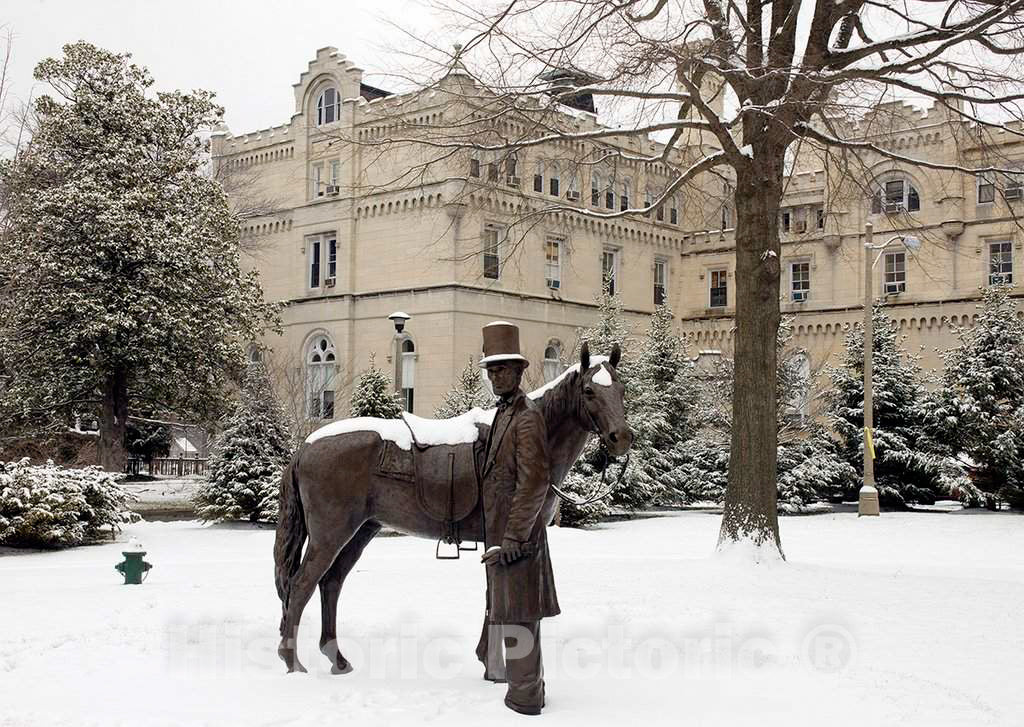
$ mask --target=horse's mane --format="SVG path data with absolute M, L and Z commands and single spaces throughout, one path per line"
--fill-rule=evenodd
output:
M 528 395 L 542 411 L 549 433 L 568 416 L 575 416 L 579 406 L 580 385 L 579 381 L 581 364 L 577 363 L 567 369 L 558 377 L 539 389 L 532 392 Z M 591 356 L 590 361 L 590 369 L 610 360 L 604 356 Z

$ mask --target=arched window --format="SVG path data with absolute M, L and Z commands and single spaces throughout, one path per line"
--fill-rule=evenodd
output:
M 544 189 L 544 166 L 543 161 L 537 160 L 534 167 L 533 184 L 533 191 L 540 193 L 543 193 Z
M 677 197 L 673 196 L 669 200 L 669 222 L 674 225 L 679 225 L 679 213 Z
M 644 206 L 649 210 L 643 214 L 649 217 L 650 213 L 649 209 L 653 204 L 653 195 L 650 188 L 646 188 L 644 194 Z
M 553 338 L 548 344 L 544 351 L 543 368 L 543 375 L 546 383 L 551 381 L 558 377 L 564 370 L 564 366 L 561 360 L 561 343 Z
M 602 181 L 600 175 L 596 172 L 591 173 L 591 206 L 595 207 L 595 208 L 600 206 L 601 191 L 601 185 Z
M 623 211 L 628 210 L 630 201 L 631 184 L 630 180 L 627 178 L 622 181 L 622 191 L 620 197 L 620 210 Z
M 571 201 L 578 202 L 580 198 L 579 181 L 577 173 L 575 170 L 569 172 L 567 187 L 567 198 Z
M 553 163 L 550 167 L 549 178 L 549 194 L 555 197 L 559 197 L 561 192 L 560 185 L 560 171 L 558 165 Z
M 871 210 L 873 214 L 898 214 L 904 212 L 915 212 L 920 210 L 921 203 L 919 193 L 909 178 L 901 177 L 894 177 L 881 181 L 872 199 Z
M 403 400 L 406 411 L 412 413 L 414 409 L 415 370 L 416 358 L 415 345 L 412 339 L 407 338 L 403 341 L 401 346 L 402 354 L 401 367 L 402 365 L 402 390 Z
M 340 116 L 340 95 L 334 87 L 328 87 L 322 91 L 317 100 L 317 126 L 332 123 L 338 120 Z
M 254 363 L 263 362 L 263 350 L 258 344 L 251 344 L 249 348 L 249 362 Z
M 307 369 L 306 384 L 307 394 L 306 398 L 308 407 L 307 416 L 312 419 L 334 419 L 334 381 L 336 370 L 336 353 L 333 343 L 325 335 L 318 335 L 312 339 L 306 353 L 306 365 Z
M 506 175 L 509 180 L 518 176 L 518 157 L 517 153 L 513 151 L 507 157 L 505 161 L 506 171 Z
M 614 175 L 609 175 L 605 191 L 605 208 L 613 210 L 615 209 L 615 199 L 616 195 Z

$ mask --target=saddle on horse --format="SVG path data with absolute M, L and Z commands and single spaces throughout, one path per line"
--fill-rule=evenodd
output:
M 470 515 L 480 500 L 480 485 L 479 472 L 486 440 L 484 435 L 472 443 L 448 444 L 421 444 L 410 426 L 413 446 L 407 451 L 389 440 L 385 440 L 378 468 L 380 475 L 413 483 L 417 501 L 425 515 L 439 523 L 439 538 L 435 555 L 438 559 L 456 559 L 460 550 L 477 550 L 476 542 L 472 548 L 462 548 L 459 523 Z M 455 555 L 445 556 L 440 554 L 441 543 L 457 545 Z

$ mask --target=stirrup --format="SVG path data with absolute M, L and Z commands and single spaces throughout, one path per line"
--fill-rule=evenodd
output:
M 445 560 L 446 559 L 460 559 L 460 552 L 462 549 L 457 542 L 453 541 L 446 542 L 445 538 L 439 538 L 435 550 L 435 559 Z M 439 552 L 442 544 L 450 545 L 454 545 L 455 547 L 454 555 L 443 555 Z

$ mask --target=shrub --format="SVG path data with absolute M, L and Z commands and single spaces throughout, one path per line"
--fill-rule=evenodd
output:
M 97 540 L 108 526 L 112 535 L 124 523 L 134 522 L 140 517 L 128 507 L 135 498 L 118 485 L 121 475 L 106 472 L 96 466 L 79 469 L 58 467 L 51 461 L 43 465 L 30 465 L 28 458 L 15 462 L 0 462 L 0 545 L 16 547 L 59 548 L 79 545 Z

